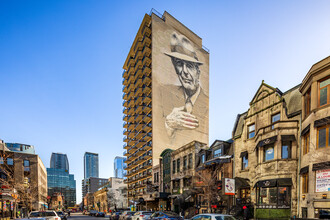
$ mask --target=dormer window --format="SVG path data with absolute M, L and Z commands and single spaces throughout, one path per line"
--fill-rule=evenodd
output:
M 221 147 L 219 148 L 214 150 L 214 155 L 212 156 L 217 157 L 222 156 L 222 148 Z
M 204 164 L 205 162 L 205 154 L 201 155 L 201 163 Z

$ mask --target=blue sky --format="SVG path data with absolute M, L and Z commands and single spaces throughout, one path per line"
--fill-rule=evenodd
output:
M 70 172 L 75 174 L 77 185 L 77 201 L 81 202 L 81 180 L 83 176 L 83 153 L 88 151 L 99 153 L 100 163 L 100 177 L 109 177 L 113 175 L 113 158 L 123 153 L 122 102 L 122 66 L 144 15 L 154 8 L 162 13 L 166 10 L 202 38 L 205 46 L 210 49 L 210 144 L 216 139 L 230 139 L 236 115 L 246 111 L 254 94 L 263 80 L 270 85 L 278 88 L 284 92 L 300 83 L 312 64 L 330 55 L 330 15 L 329 11 L 330 1 L 278 0 L 260 1 L 161 1 L 49 0 L 32 1 L 0 0 L 0 98 L 2 106 L 0 110 L 0 138 L 7 142 L 32 144 L 48 168 L 51 152 L 62 152 L 68 155 L 70 166 Z

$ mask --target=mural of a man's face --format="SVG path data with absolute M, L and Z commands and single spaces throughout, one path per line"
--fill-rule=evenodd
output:
M 200 72 L 198 64 L 188 61 L 176 58 L 172 58 L 172 61 L 174 65 L 177 74 L 182 85 L 186 91 L 188 95 L 193 95 L 197 90 L 199 86 L 199 78 Z

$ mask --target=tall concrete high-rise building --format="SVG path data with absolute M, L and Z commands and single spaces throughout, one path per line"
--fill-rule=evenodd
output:
M 68 159 L 66 154 L 60 153 L 52 153 L 50 161 L 50 168 L 61 169 L 67 170 L 69 173 L 69 164 Z
M 142 198 L 146 201 L 150 200 L 150 195 L 147 194 L 147 184 L 152 181 L 152 167 L 158 165 L 161 152 L 168 148 L 176 149 L 194 140 L 208 144 L 209 126 L 209 51 L 202 44 L 202 39 L 167 12 L 162 15 L 153 10 L 150 14 L 145 15 L 131 47 L 123 67 L 123 86 L 124 140 L 124 156 L 126 156 L 127 171 L 128 201 L 137 201 Z
M 84 178 L 85 180 L 89 178 L 90 177 L 99 177 L 99 162 L 98 155 L 97 153 L 85 152 L 84 157 Z
M 124 168 L 124 162 L 125 158 L 123 157 L 116 156 L 114 160 L 114 176 L 117 178 L 124 178 L 125 171 Z

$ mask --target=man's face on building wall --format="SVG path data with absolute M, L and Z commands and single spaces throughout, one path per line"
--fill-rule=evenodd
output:
M 176 58 L 173 58 L 172 60 L 175 67 L 176 72 L 182 85 L 189 94 L 187 95 L 193 95 L 197 90 L 199 86 L 199 79 L 200 71 L 198 65 L 198 64 L 180 59 Z

